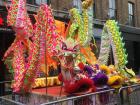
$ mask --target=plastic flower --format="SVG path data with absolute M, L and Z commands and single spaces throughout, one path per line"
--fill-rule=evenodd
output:
M 104 72 L 104 73 L 108 75 L 109 73 L 110 75 L 110 71 L 108 67 L 109 66 L 104 65 L 101 65 L 100 68 L 100 70 Z

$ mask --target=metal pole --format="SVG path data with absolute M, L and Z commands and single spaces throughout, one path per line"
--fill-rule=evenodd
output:
M 47 48 L 46 43 L 46 35 L 44 33 L 45 37 L 45 65 L 46 77 L 46 95 L 48 93 L 47 84 L 48 84 L 47 77 L 47 62 L 46 53 L 47 55 L 46 50 L 47 52 L 46 46 Z

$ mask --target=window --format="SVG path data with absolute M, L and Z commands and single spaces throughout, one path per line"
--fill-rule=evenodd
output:
M 81 13 L 82 9 L 81 6 L 82 8 L 82 4 L 81 0 L 73 0 L 73 6 L 78 9 L 79 9 Z
M 3 19 L 1 15 L 0 16 L 0 26 L 3 25 Z
M 1 12 L 0 10 L 0 27 L 4 27 L 7 26 L 7 13 L 6 12 L 2 10 Z
M 128 24 L 132 26 L 134 26 L 134 4 L 130 2 L 128 2 Z
M 27 0 L 28 5 L 29 4 L 33 4 L 33 1 L 31 0 Z
M 40 5 L 41 3 L 45 3 L 48 4 L 49 0 L 35 0 L 35 4 Z
M 109 0 L 109 18 L 114 19 L 118 18 L 117 17 L 117 13 L 116 4 L 116 0 Z

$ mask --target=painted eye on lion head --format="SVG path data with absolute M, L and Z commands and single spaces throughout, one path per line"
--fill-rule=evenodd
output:
M 62 42 L 61 50 L 62 49 L 63 50 L 67 50 L 67 46 L 66 43 Z
M 80 49 L 79 46 L 80 45 L 77 45 L 73 47 L 73 51 L 76 52 Z

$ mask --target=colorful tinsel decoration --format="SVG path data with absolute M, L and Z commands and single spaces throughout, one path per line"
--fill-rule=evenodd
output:
M 55 24 L 54 23 L 54 19 L 52 15 L 51 10 L 47 5 L 41 5 L 41 6 L 36 17 L 36 22 L 34 26 L 32 25 L 32 24 L 27 13 L 25 5 L 26 4 L 26 0 L 12 0 L 12 4 L 8 12 L 8 19 L 9 25 L 13 26 L 14 29 L 16 33 L 16 38 L 13 43 L 6 52 L 3 59 L 3 60 L 7 61 L 5 60 L 10 56 L 13 60 L 12 65 L 14 70 L 14 74 L 13 91 L 16 92 L 21 92 L 21 91 L 25 92 L 29 92 L 31 88 L 32 83 L 33 83 L 36 76 L 37 69 L 39 69 L 41 65 L 40 63 L 43 57 L 43 61 L 45 56 L 46 58 L 45 51 L 46 48 L 49 55 L 50 56 L 55 55 L 55 50 L 59 44 L 60 39 L 57 34 L 54 30 L 56 30 Z M 12 13 L 15 13 L 15 15 L 10 14 Z M 48 46 L 47 47 L 47 48 L 44 47 Z M 15 4 L 16 1 L 16 6 Z M 34 31 L 33 28 L 33 27 L 34 27 Z M 16 10 L 16 14 L 15 12 Z
M 113 49 L 113 53 L 115 64 L 119 70 L 120 69 L 121 69 L 125 67 L 128 62 L 127 59 L 128 54 L 127 56 L 126 52 L 126 49 L 123 47 L 125 47 L 125 43 L 123 42 L 123 38 L 121 36 L 121 32 L 119 31 L 119 27 L 117 26 L 117 22 L 116 22 L 113 20 L 109 20 L 106 22 L 106 26 L 108 30 L 108 35 L 109 33 L 111 40 L 110 38 L 112 49 Z
M 121 36 L 121 32 L 120 32 L 116 22 L 113 20 L 108 20 L 105 25 L 103 31 L 101 45 L 99 58 L 98 60 L 100 64 L 107 64 L 108 59 L 110 50 L 110 46 L 112 47 L 113 53 L 115 64 L 116 67 L 121 70 L 121 69 L 125 67 L 127 63 L 127 58 L 126 49 L 124 47 L 125 43 L 124 45 L 123 38 Z

